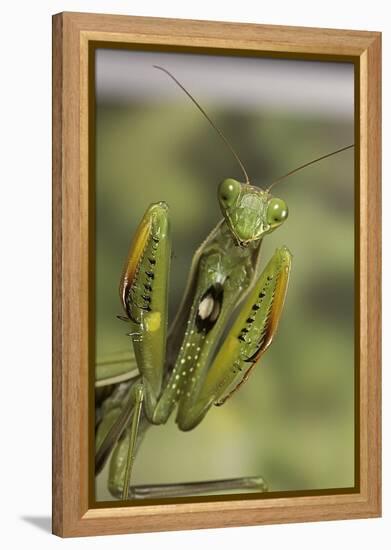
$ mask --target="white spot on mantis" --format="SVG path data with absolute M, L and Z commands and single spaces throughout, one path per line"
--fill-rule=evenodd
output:
M 183 357 L 180 362 L 182 364 L 186 363 L 185 362 L 185 360 Z
M 177 380 L 181 377 L 178 375 L 179 374 L 175 375 L 175 379 L 177 379 Z
M 188 343 L 190 342 L 186 343 L 186 347 L 190 347 L 190 343 Z
M 186 358 L 190 361 L 191 360 L 191 356 L 190 355 Z
M 172 385 L 172 389 L 175 389 L 176 388 L 176 384 L 175 383 Z
M 209 293 L 200 303 L 198 309 L 198 315 L 202 321 L 203 320 L 207 318 L 211 315 L 214 307 L 214 299 Z

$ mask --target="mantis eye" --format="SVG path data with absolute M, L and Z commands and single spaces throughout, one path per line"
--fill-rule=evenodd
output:
M 270 228 L 275 228 L 286 220 L 288 216 L 288 208 L 286 203 L 281 199 L 276 198 L 272 198 L 268 203 L 267 212 L 267 223 L 272 227 Z
M 240 192 L 241 188 L 241 183 L 233 179 L 229 178 L 223 181 L 219 186 L 218 193 L 219 200 L 223 208 L 231 207 L 236 200 Z

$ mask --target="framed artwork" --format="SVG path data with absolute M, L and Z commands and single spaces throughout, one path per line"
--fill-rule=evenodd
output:
M 380 516 L 380 91 L 381 33 L 73 13 L 62 13 L 53 17 L 53 532 L 60 537 Z

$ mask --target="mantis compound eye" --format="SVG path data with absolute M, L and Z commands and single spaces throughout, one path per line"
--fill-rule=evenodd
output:
M 281 224 L 287 219 L 288 215 L 288 208 L 286 203 L 281 199 L 277 198 L 273 198 L 268 202 L 267 213 L 267 222 L 270 226 L 273 229 L 277 227 Z
M 233 179 L 229 178 L 223 181 L 219 186 L 218 191 L 218 196 L 220 203 L 223 208 L 228 208 L 232 206 L 235 202 L 237 198 L 240 193 L 242 187 L 241 183 Z

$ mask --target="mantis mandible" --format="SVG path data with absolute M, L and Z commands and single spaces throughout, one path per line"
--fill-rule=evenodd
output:
M 213 405 L 221 406 L 240 388 L 274 339 L 283 309 L 291 269 L 292 257 L 286 245 L 277 249 L 264 269 L 260 268 L 262 239 L 284 223 L 288 216 L 288 208 L 285 201 L 272 195 L 271 190 L 277 183 L 301 169 L 353 147 L 349 145 L 302 165 L 276 180 L 265 190 L 251 184 L 243 163 L 225 136 L 186 88 L 166 68 L 154 66 L 169 76 L 187 95 L 220 136 L 237 161 L 244 176 L 244 182 L 229 178 L 220 183 L 217 195 L 223 217 L 195 253 L 183 298 L 175 318 L 168 331 L 168 287 L 171 251 L 171 234 L 168 205 L 164 202 L 153 203 L 145 213 L 132 240 L 119 285 L 120 299 L 125 314 L 119 317 L 128 324 L 134 354 L 120 355 L 100 364 L 96 381 L 97 392 L 96 473 L 101 470 L 111 453 L 109 480 L 109 491 L 119 499 L 177 496 L 206 492 L 249 488 L 263 491 L 267 490 L 263 477 L 254 477 L 193 483 L 131 487 L 131 476 L 135 455 L 148 426 L 165 424 L 176 407 L 176 421 L 180 430 L 191 430 L 199 424 Z M 233 323 L 221 342 L 229 322 Z

